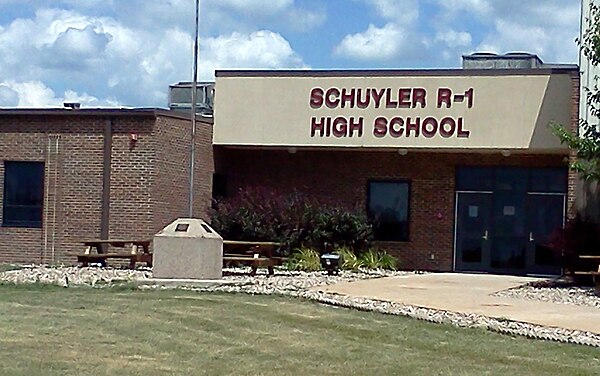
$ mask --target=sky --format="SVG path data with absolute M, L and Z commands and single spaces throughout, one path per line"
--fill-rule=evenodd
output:
M 199 78 L 204 81 L 213 81 L 215 69 L 381 69 L 460 68 L 462 55 L 481 51 L 503 53 L 518 51 L 536 53 L 546 63 L 577 63 L 578 55 L 575 40 L 579 32 L 580 0 L 201 0 L 200 27 Z M 62 102 L 80 102 L 83 107 L 166 107 L 168 103 L 168 85 L 183 81 L 191 81 L 195 24 L 195 0 L 0 0 L 0 107 L 62 107 Z

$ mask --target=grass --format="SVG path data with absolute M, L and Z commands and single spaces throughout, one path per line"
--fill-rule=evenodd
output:
M 18 265 L 12 264 L 0 264 L 0 273 L 3 272 L 8 271 L 21 269 L 22 267 Z
M 594 348 L 515 338 L 478 330 L 431 324 L 405 318 L 334 308 L 296 299 L 236 294 L 204 294 L 181 291 L 145 291 L 27 286 L 0 285 L 0 375 L 319 375 L 323 374 L 340 375 L 589 375 L 600 373 L 600 351 Z

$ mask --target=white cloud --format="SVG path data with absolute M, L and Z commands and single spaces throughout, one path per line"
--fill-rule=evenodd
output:
M 419 8 L 417 0 L 406 0 L 402 1 L 394 0 L 363 0 L 375 8 L 376 12 L 383 18 L 404 26 L 408 23 L 411 23 L 415 21 L 419 18 Z
M 447 30 L 443 32 L 436 32 L 435 40 L 442 42 L 447 46 L 452 48 L 461 47 L 466 47 L 470 46 L 472 42 L 472 38 L 470 33 L 466 32 L 460 32 L 453 30 Z
M 386 20 L 386 24 L 381 27 L 371 24 L 362 32 L 346 35 L 343 39 L 334 49 L 334 55 L 349 58 L 356 61 L 365 61 L 392 64 L 397 67 L 417 61 L 430 63 L 434 61 L 438 64 L 451 60 L 453 56 L 460 56 L 462 49 L 469 49 L 472 41 L 469 32 L 457 31 L 450 27 L 442 27 L 436 23 L 437 33 L 430 30 L 426 20 L 420 19 L 419 2 L 415 0 L 398 1 L 394 0 L 360 0 L 370 5 L 382 19 Z
M 0 107 L 16 107 L 19 102 L 19 96 L 18 92 L 13 89 L 5 84 L 0 84 Z
M 291 6 L 295 3 L 292 0 L 219 0 L 219 6 L 232 8 L 240 12 L 248 14 L 273 15 Z
M 577 58 L 577 47 L 574 42 L 579 30 L 571 25 L 578 25 L 578 13 L 569 8 L 561 10 L 540 6 L 532 15 L 530 22 L 522 22 L 501 18 L 495 21 L 493 31 L 486 35 L 475 49 L 500 53 L 518 51 L 535 53 L 546 62 L 575 62 Z M 561 18 L 555 13 L 561 13 Z
M 41 50 L 44 59 L 48 65 L 63 69 L 67 68 L 72 69 L 82 69 L 95 61 L 97 57 L 103 54 L 108 44 L 113 39 L 110 34 L 96 32 L 93 27 L 89 25 L 82 29 L 68 27 L 67 30 L 59 34 L 55 41 Z
M 456 13 L 463 12 L 467 11 L 467 12 L 476 14 L 480 16 L 485 15 L 489 15 L 493 9 L 491 4 L 489 0 L 437 0 L 438 5 L 444 8 L 443 12 L 447 12 Z
M 167 106 L 168 85 L 179 81 L 191 79 L 193 39 L 189 33 L 175 27 L 158 30 L 124 24 L 110 17 L 91 17 L 72 11 L 52 9 L 37 10 L 33 19 L 17 19 L 0 30 L 0 79 L 12 79 L 10 88 L 19 94 L 19 106 L 42 105 L 46 104 L 59 105 L 64 98 L 75 97 L 88 104 L 117 104 L 112 93 L 117 93 L 119 103 L 125 105 L 148 106 Z M 304 63 L 281 34 L 266 30 L 249 33 L 234 33 L 223 36 L 201 38 L 200 70 L 202 79 L 212 81 L 215 68 L 286 68 L 305 67 Z M 3 103 L 14 104 L 14 95 L 4 90 Z
M 549 0 L 539 1 L 505 0 L 500 1 L 484 0 L 436 0 L 443 9 L 440 13 L 440 23 L 447 29 L 467 21 L 475 20 L 482 25 L 482 33 L 473 36 L 475 47 L 468 52 L 475 50 L 502 53 L 514 51 L 524 51 L 538 54 L 545 62 L 575 62 L 577 58 L 577 48 L 574 41 L 578 33 L 580 1 L 571 0 Z
M 288 42 L 280 34 L 264 30 L 249 34 L 235 33 L 231 35 L 205 39 L 203 43 L 204 53 L 200 58 L 202 79 L 213 79 L 214 69 L 235 68 L 253 69 L 302 68 L 306 67 L 302 60 L 293 50 Z
M 81 94 L 71 90 L 67 90 L 62 96 L 57 97 L 54 91 L 41 82 L 36 81 L 19 82 L 15 81 L 0 82 L 0 106 L 5 107 L 62 107 L 64 102 L 76 102 L 81 103 L 82 107 L 114 107 L 119 105 L 117 101 L 113 99 L 107 100 L 101 100 L 86 93 Z
M 59 98 L 59 103 L 72 102 L 81 103 L 82 107 L 91 107 L 89 108 L 97 107 L 120 107 L 118 100 L 114 98 L 108 98 L 102 100 L 90 95 L 86 93 L 79 93 L 72 90 L 67 90 L 62 98 Z
M 365 32 L 347 35 L 335 49 L 335 54 L 349 57 L 361 60 L 385 60 L 393 58 L 399 53 L 402 44 L 407 42 L 406 34 L 399 26 L 393 23 L 388 23 L 384 27 L 379 28 L 371 24 Z
M 300 31 L 309 31 L 314 28 L 324 23 L 327 17 L 325 11 L 317 6 L 316 11 L 310 10 L 306 10 L 295 8 L 288 10 L 285 14 L 284 18 L 288 26 L 295 30 Z

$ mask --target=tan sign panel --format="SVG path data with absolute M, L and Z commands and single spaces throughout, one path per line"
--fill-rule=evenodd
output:
M 420 76 L 316 77 L 292 75 L 288 76 L 232 75 L 217 76 L 216 87 L 214 143 L 224 145 L 374 147 L 411 148 L 563 149 L 547 127 L 551 120 L 568 125 L 571 115 L 571 83 L 569 74 L 500 75 L 478 76 Z

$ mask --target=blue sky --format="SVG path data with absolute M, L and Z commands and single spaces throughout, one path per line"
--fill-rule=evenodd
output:
M 536 53 L 547 63 L 577 63 L 577 48 L 574 41 L 579 31 L 580 0 L 201 0 L 200 75 L 202 80 L 212 80 L 215 69 L 239 68 L 252 69 L 305 69 L 450 68 L 459 67 L 461 55 L 479 51 L 498 52 L 524 51 Z M 0 107 L 43 107 L 62 106 L 62 101 L 80 101 L 84 107 L 115 106 L 166 106 L 168 84 L 191 79 L 195 0 L 0 0 Z

